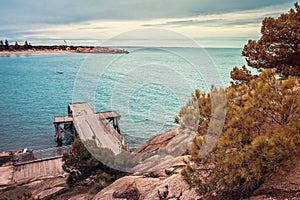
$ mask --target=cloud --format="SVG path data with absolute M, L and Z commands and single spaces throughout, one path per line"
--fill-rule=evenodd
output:
M 236 0 L 227 0 L 226 2 L 218 0 L 179 0 L 175 2 L 170 0 L 150 0 L 146 1 L 136 0 L 117 0 L 113 1 L 95 0 L 86 1 L 82 0 L 73 1 L 69 0 L 53 0 L 49 1 L 31 0 L 24 1 L 10 0 L 5 5 L 0 23 L 0 38 L 5 38 L 22 41 L 27 40 L 41 42 L 48 40 L 54 41 L 55 40 L 60 41 L 65 38 L 76 41 L 97 41 L 109 38 L 124 32 L 145 27 L 154 28 L 161 28 L 173 31 L 179 32 L 193 38 L 231 38 L 246 37 L 251 38 L 259 36 L 261 20 L 267 16 L 277 17 L 280 13 L 287 12 L 293 5 L 293 1 L 287 0 L 263 0 L 244 1 Z
M 232 0 L 221 1 L 219 0 L 180 0 L 176 1 L 170 0 L 149 0 L 145 1 L 137 0 L 116 0 L 112 1 L 100 0 L 78 0 L 74 1 L 70 0 L 53 0 L 49 1 L 33 0 L 20 1 L 16 0 L 10 0 L 5 3 L 5 7 L 1 10 L 4 20 L 2 17 L 0 24 L 6 24 L 10 23 L 17 24 L 23 24 L 27 23 L 34 24 L 69 24 L 92 20 L 145 20 L 165 18 L 179 18 L 210 14 L 225 13 L 236 11 L 249 10 L 282 4 L 290 2 L 290 7 L 293 1 L 289 0 L 254 0 L 250 1 Z
M 257 25 L 261 23 L 262 20 L 266 17 L 278 17 L 282 12 L 287 12 L 288 4 L 284 4 L 284 6 L 280 5 L 281 6 L 274 6 L 252 10 L 235 11 L 233 12 L 213 14 L 201 15 L 191 17 L 181 18 L 171 18 L 167 21 L 163 23 L 144 24 L 143 27 L 157 27 L 155 26 L 164 27 L 169 27 L 196 26 L 221 27 L 232 26 L 253 25 L 253 24 Z
M 144 24 L 141 26 L 146 27 L 173 27 L 192 26 L 199 26 L 222 27 L 228 26 L 243 25 L 247 25 L 256 24 L 256 25 L 260 22 L 262 18 L 248 19 L 233 20 L 223 19 L 219 18 L 221 19 L 217 19 L 197 20 L 194 19 L 192 20 L 187 20 L 171 21 L 161 24 Z

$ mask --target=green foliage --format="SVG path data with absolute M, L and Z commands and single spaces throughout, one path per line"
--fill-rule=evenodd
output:
M 235 67 L 234 67 L 230 74 L 231 78 L 233 81 L 230 83 L 233 85 L 239 85 L 243 83 L 248 83 L 253 79 L 257 77 L 256 75 L 252 75 L 251 73 L 252 72 L 248 70 L 245 65 L 240 69 Z
M 23 46 L 25 50 L 29 48 L 29 45 L 27 41 L 26 40 Z
M 8 40 L 5 40 L 5 44 L 4 48 L 5 50 L 9 50 L 9 44 Z
M 198 133 L 195 139 L 193 144 L 190 148 L 190 153 L 194 154 L 197 151 L 193 151 L 201 146 L 200 151 L 196 153 L 199 157 L 203 157 L 212 150 L 216 143 L 218 138 L 222 131 L 222 128 L 224 124 L 226 112 L 226 93 L 224 89 L 218 89 L 213 86 L 210 93 L 203 93 L 199 90 L 195 90 L 195 91 L 192 95 L 191 99 L 187 102 L 186 106 L 182 107 L 178 116 L 174 119 L 177 120 L 180 125 L 180 129 L 185 129 L 189 131 Z M 207 137 L 203 137 L 205 134 Z
M 70 173 L 67 179 L 67 183 L 69 186 L 73 186 L 81 182 L 88 177 L 93 176 L 94 182 L 95 182 L 102 187 L 104 187 L 126 173 L 108 167 L 101 162 L 96 159 L 86 148 L 84 144 L 79 140 L 75 140 L 72 145 L 72 151 L 63 155 L 63 159 L 64 163 L 62 167 L 63 167 L 64 171 Z
M 287 167 L 291 159 L 296 153 L 300 144 L 300 125 L 299 121 L 300 105 L 300 96 L 299 81 L 295 78 L 290 77 L 285 80 L 276 80 L 274 71 L 270 70 L 263 70 L 258 77 L 240 85 L 231 86 L 227 90 L 227 111 L 226 120 L 223 128 L 223 132 L 218 141 L 218 145 L 211 154 L 204 159 L 199 156 L 208 132 L 208 126 L 203 126 L 194 140 L 190 150 L 192 157 L 192 163 L 183 173 L 188 183 L 192 186 L 196 186 L 201 194 L 211 194 L 217 191 L 223 194 L 229 191 L 237 191 L 241 196 L 246 195 L 258 187 L 272 173 L 284 171 Z M 201 120 L 203 114 L 210 110 L 211 105 L 207 102 L 201 105 L 199 100 L 199 115 Z M 203 179 L 203 169 L 206 170 L 204 174 L 211 174 Z M 212 120 L 207 113 L 205 118 Z M 203 97 L 207 98 L 211 95 L 204 95 Z
M 131 154 L 131 153 L 126 151 L 122 151 L 120 154 L 116 155 L 109 149 L 105 148 L 99 148 L 94 141 L 84 141 L 85 146 L 92 155 L 103 163 L 104 165 L 109 166 L 112 168 L 124 171 L 130 171 L 130 169 L 137 165 L 141 159 L 140 155 Z
M 211 103 L 211 99 L 210 94 L 203 93 L 199 90 L 195 90 L 195 91 L 192 95 L 191 99 L 187 102 L 186 106 L 182 107 L 179 112 L 178 116 L 176 116 L 174 121 L 178 123 L 179 123 L 181 128 L 185 128 L 197 130 L 201 131 L 203 127 L 208 127 L 211 112 L 210 111 Z
M 4 44 L 2 40 L 0 40 L 0 51 L 3 51 L 4 49 Z
M 20 48 L 20 47 L 18 43 L 19 42 L 15 42 L 14 49 L 17 50 Z
M 242 54 L 246 59 L 248 66 L 258 69 L 271 68 L 275 68 L 277 73 L 283 77 L 291 76 L 300 76 L 300 63 L 299 59 L 300 55 L 300 8 L 298 4 L 299 3 L 295 3 L 295 9 L 291 9 L 288 13 L 283 14 L 275 20 L 273 17 L 268 17 L 263 20 L 262 25 L 261 31 L 262 37 L 257 41 L 253 40 L 249 40 L 248 43 L 244 47 Z

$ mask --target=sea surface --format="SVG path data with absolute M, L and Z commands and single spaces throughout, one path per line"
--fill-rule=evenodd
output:
M 194 48 L 125 48 L 131 53 L 122 55 L 96 54 L 48 54 L 0 56 L 0 152 L 25 148 L 32 149 L 42 149 L 56 146 L 54 139 L 53 117 L 57 115 L 67 115 L 67 103 L 84 101 L 88 101 L 96 111 L 117 110 L 122 116 L 120 121 L 121 131 L 129 142 L 131 148 L 136 147 L 152 137 L 177 125 L 173 121 L 181 106 L 185 105 L 192 92 L 197 88 L 205 92 L 209 91 L 212 84 L 222 88 L 230 85 L 230 71 L 235 66 L 241 66 L 245 64 L 245 60 L 241 55 L 241 49 L 227 48 L 210 48 L 206 49 Z

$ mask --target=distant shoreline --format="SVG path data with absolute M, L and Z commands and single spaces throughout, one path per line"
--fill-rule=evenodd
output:
M 0 55 L 14 55 L 35 54 L 50 54 L 71 53 L 76 53 L 76 51 L 72 50 L 27 50 L 23 51 L 0 51 Z
M 23 50 L 14 49 L 10 46 L 10 50 L 2 50 L 0 51 L 0 55 L 13 55 L 32 54 L 53 54 L 74 53 L 85 53 L 106 54 L 126 54 L 130 53 L 127 50 L 114 48 L 104 47 L 95 47 L 75 46 L 33 46 L 29 49 L 21 49 Z

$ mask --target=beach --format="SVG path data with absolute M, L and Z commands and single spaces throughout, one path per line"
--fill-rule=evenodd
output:
M 24 51 L 0 51 L 0 55 L 11 55 L 28 54 L 49 54 L 66 53 L 76 53 L 76 51 L 74 50 L 28 50 Z

